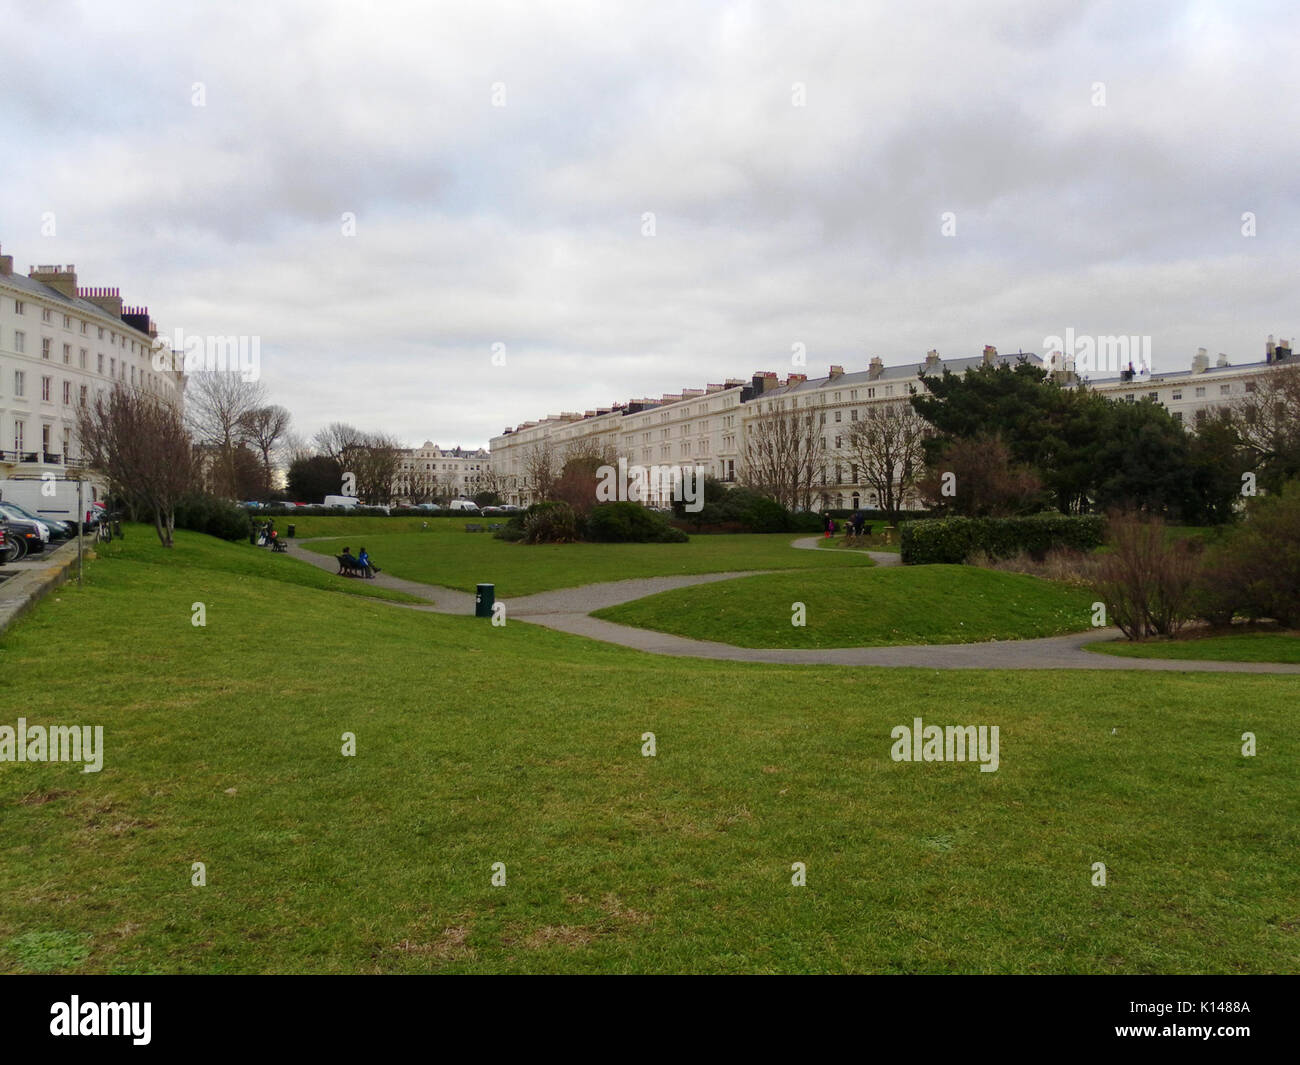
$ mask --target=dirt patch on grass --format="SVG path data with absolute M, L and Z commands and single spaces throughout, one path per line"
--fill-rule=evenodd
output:
M 470 960 L 476 957 L 476 952 L 467 942 L 471 929 L 467 923 L 445 927 L 432 942 L 423 943 L 410 940 L 404 940 L 396 945 L 398 952 L 428 957 L 439 963 L 448 963 L 453 961 Z
M 18 800 L 18 805 L 29 806 L 37 806 L 46 804 L 71 794 L 69 791 L 53 789 L 40 789 L 28 793 Z

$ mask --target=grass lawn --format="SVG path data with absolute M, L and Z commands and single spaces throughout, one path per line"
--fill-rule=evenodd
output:
M 94 549 L 101 557 L 153 564 L 179 570 L 222 571 L 242 577 L 269 579 L 348 595 L 411 603 L 422 603 L 431 601 L 401 592 L 382 588 L 370 582 L 341 578 L 286 554 L 275 554 L 269 548 L 253 546 L 245 541 L 225 543 L 207 535 L 184 530 L 175 530 L 175 547 L 170 551 L 162 547 L 152 526 L 141 524 L 126 524 L 124 538 L 94 545 Z
M 1204 636 L 1192 636 L 1180 639 L 1131 642 L 1126 640 L 1108 641 L 1087 645 L 1086 650 L 1124 657 L 1141 658 L 1289 663 L 1300 663 L 1300 632 L 1244 632 Z
M 930 643 L 956 643 L 1057 635 L 1089 628 L 1092 595 L 1071 587 L 1029 576 L 963 566 L 937 565 L 894 568 L 807 571 L 758 576 L 666 592 L 596 612 L 596 616 L 625 624 L 747 647 L 820 648 Z M 792 603 L 805 604 L 805 625 L 792 626 Z
M 900 553 L 901 548 L 896 537 L 892 543 L 885 543 L 881 537 L 861 537 L 850 543 L 841 535 L 837 535 L 829 539 L 822 537 L 818 539 L 818 547 L 829 550 L 861 550 Z
M 238 545 L 196 545 L 183 538 L 175 552 L 190 564 L 155 565 L 125 553 L 90 563 L 85 589 L 64 586 L 0 639 L 8 723 L 102 724 L 104 770 L 90 775 L 69 764 L 0 762 L 0 972 L 1295 972 L 1300 968 L 1297 696 L 1300 678 L 1203 674 L 946 672 L 732 664 L 658 658 L 529 626 L 413 612 L 292 582 Z M 917 715 L 934 724 L 999 724 L 1002 768 L 986 775 L 973 764 L 893 763 L 889 730 Z M 1242 731 L 1259 736 L 1259 755 L 1240 756 Z M 1107 863 L 1108 886 L 1091 887 L 1092 862 Z M 192 602 L 207 603 L 207 627 L 190 625 Z M 807 887 L 791 886 L 793 862 L 807 863 Z M 190 886 L 194 861 L 206 863 L 206 887 Z M 645 731 L 657 734 L 657 757 L 640 754 Z M 341 756 L 342 733 L 356 733 L 356 757 Z M 506 864 L 506 886 L 491 885 L 495 862 Z
M 488 534 L 464 533 L 462 522 L 445 522 L 426 531 L 402 533 L 351 530 L 338 535 L 347 537 L 354 550 L 363 543 L 383 572 L 406 579 L 473 592 L 479 582 L 495 583 L 497 598 L 521 596 L 558 588 L 640 577 L 747 570 L 837 568 L 873 565 L 868 555 L 824 553 L 792 548 L 793 534 L 726 534 L 694 536 L 685 544 L 598 544 L 528 545 L 499 541 Z M 303 545 L 322 554 L 337 554 L 343 541 L 333 539 Z M 336 521 L 381 523 L 391 519 L 344 518 Z

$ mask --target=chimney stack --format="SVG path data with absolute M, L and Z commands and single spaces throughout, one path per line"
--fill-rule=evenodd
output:
M 790 387 L 807 381 L 807 374 L 800 374 L 792 373 L 788 375 L 786 382 L 786 387 Z
M 830 365 L 828 376 L 831 379 L 837 378 L 843 376 L 845 372 L 843 365 Z
M 986 344 L 983 349 L 983 364 L 987 366 L 995 364 L 997 357 L 997 351 L 996 347 Z
M 58 291 L 67 298 L 75 298 L 77 294 L 75 264 L 68 264 L 66 269 L 61 265 L 43 265 L 29 268 L 29 279 L 44 284 Z
M 1197 374 L 1206 372 L 1209 366 L 1208 354 L 1206 348 L 1200 347 L 1193 359 L 1191 368 L 1192 372 Z
M 931 349 L 926 354 L 924 366 L 925 370 L 931 370 L 937 367 L 940 363 L 940 357 L 937 349 Z
M 884 368 L 882 358 L 878 356 L 873 356 L 870 361 L 869 366 L 869 379 L 875 380 L 882 376 Z
M 1292 354 L 1292 341 L 1284 339 L 1278 342 L 1275 349 L 1275 361 L 1283 361 L 1289 359 Z
M 95 288 L 81 288 L 76 291 L 77 297 L 86 300 L 112 316 L 121 319 L 123 311 L 123 302 L 118 288 L 93 287 Z
M 1217 356 L 1216 361 L 1216 367 L 1225 367 L 1230 366 L 1228 356 L 1224 353 L 1220 352 Z
M 13 257 L 10 255 L 0 255 L 0 277 L 12 276 L 13 270 Z
M 1265 347 L 1266 353 L 1266 363 L 1273 363 L 1275 355 L 1275 348 L 1274 337 L 1270 334 L 1267 338 Z

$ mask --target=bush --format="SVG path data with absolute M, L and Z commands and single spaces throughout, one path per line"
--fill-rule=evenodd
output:
M 600 542 L 678 543 L 689 540 L 685 532 L 670 525 L 665 516 L 633 502 L 612 502 L 595 506 L 589 516 L 587 526 L 587 539 Z
M 1300 625 L 1300 482 L 1289 482 L 1278 494 L 1254 499 L 1243 522 L 1226 535 L 1222 542 L 1208 551 L 1194 594 L 1196 614 L 1215 625 L 1229 624 L 1236 614 L 1253 620 L 1269 618 L 1288 628 Z
M 1131 640 L 1141 640 L 1153 635 L 1174 636 L 1193 614 L 1193 588 L 1199 572 L 1199 554 L 1190 542 L 1168 539 L 1162 520 L 1135 514 L 1114 515 L 1109 522 L 1107 542 L 1112 550 L 1102 560 L 1097 592 L 1106 606 L 1109 618 Z
M 1058 514 L 1042 514 L 1028 517 L 1000 518 L 972 518 L 954 517 L 906 522 L 902 527 L 900 541 L 902 563 L 911 565 L 932 564 L 960 564 L 979 551 L 992 558 L 1005 558 L 1024 552 L 1039 560 L 1054 548 L 1068 548 L 1081 551 L 1093 550 L 1103 542 L 1104 523 L 1100 515 L 1070 516 Z
M 569 504 L 562 502 L 544 502 L 531 505 L 522 517 L 523 541 L 530 544 L 551 543 L 569 543 L 580 539 L 577 516 Z
M 210 495 L 192 494 L 181 499 L 175 507 L 175 527 L 205 533 L 224 540 L 233 541 L 247 538 L 251 530 L 251 524 L 248 512 L 232 503 Z

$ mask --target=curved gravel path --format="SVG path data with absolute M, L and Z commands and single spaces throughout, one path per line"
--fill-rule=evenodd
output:
M 692 639 L 619 624 L 590 616 L 590 612 L 670 590 L 776 571 L 737 571 L 732 572 L 630 579 L 555 590 L 504 601 L 506 617 L 652 654 L 745 662 L 861 666 L 896 668 L 1041 670 L 1046 669 L 1130 670 L 1272 674 L 1300 674 L 1300 664 L 1122 658 L 1085 651 L 1083 645 L 1122 636 L 1118 629 L 1110 628 L 1056 637 L 1013 641 L 828 649 L 760 649 Z M 463 591 L 411 581 L 381 573 L 373 579 L 377 585 L 432 600 L 425 604 L 390 603 L 409 609 L 464 616 L 473 614 L 475 596 Z M 338 569 L 335 558 L 302 549 L 303 540 L 286 540 L 291 555 L 332 573 Z M 883 566 L 902 564 L 895 553 L 863 551 Z M 817 550 L 817 536 L 795 540 L 791 546 Z

